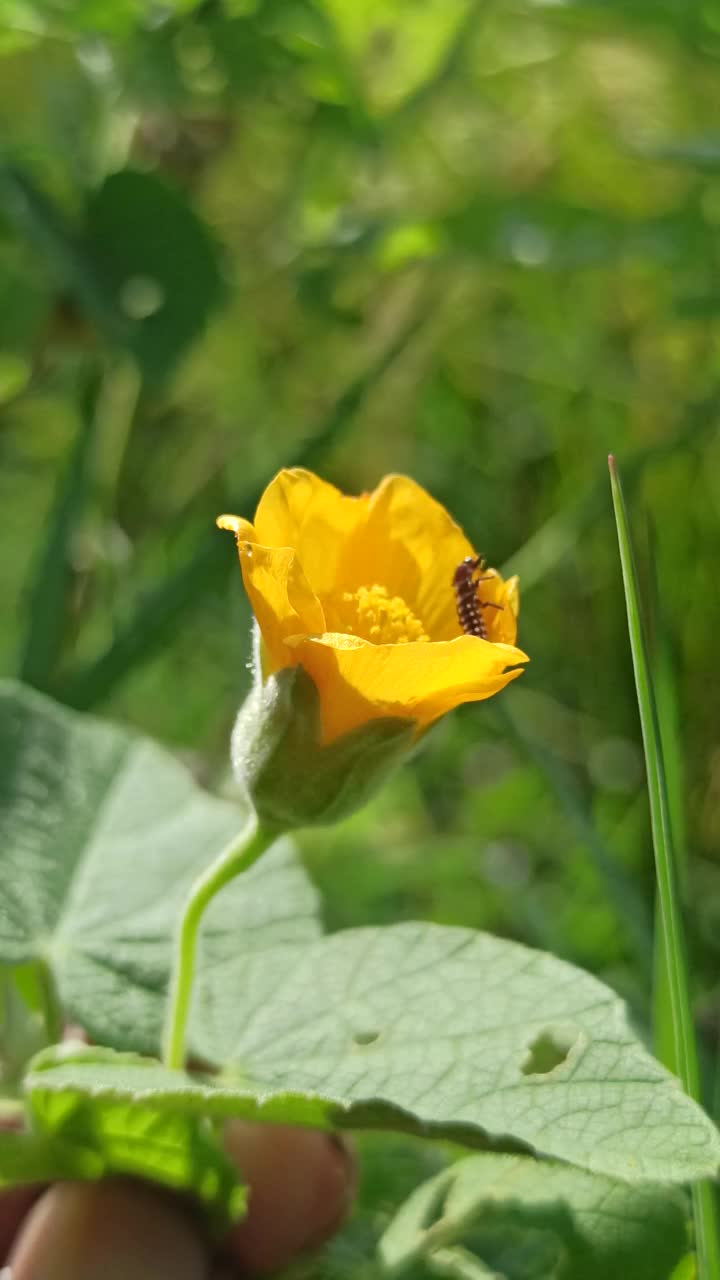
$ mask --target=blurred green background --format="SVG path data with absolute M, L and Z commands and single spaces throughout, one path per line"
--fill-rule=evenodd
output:
M 225 786 L 228 732 L 247 679 L 249 618 L 231 539 L 212 527 L 222 509 L 251 515 L 260 490 L 279 466 L 305 463 L 351 493 L 371 487 L 388 471 L 409 472 L 448 507 L 493 564 L 521 573 L 521 644 L 533 658 L 526 675 L 499 699 L 452 714 L 370 808 L 342 827 L 302 838 L 331 926 L 419 917 L 482 927 L 544 947 L 598 973 L 629 998 L 641 1025 L 649 1022 L 654 879 L 637 717 L 606 464 L 608 450 L 617 453 L 635 521 L 655 645 L 679 840 L 687 855 L 692 963 L 707 1063 L 718 1042 L 720 758 L 717 638 L 720 633 L 720 24 L 716 7 L 679 0 L 548 0 L 226 0 L 151 4 L 138 0 L 3 0 L 0 21 L 0 664 L 70 705 L 134 724 L 178 749 L 210 787 Z

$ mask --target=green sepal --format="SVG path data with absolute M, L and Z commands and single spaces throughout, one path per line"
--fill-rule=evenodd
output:
M 413 748 L 417 726 L 413 720 L 396 717 L 377 718 L 325 745 L 321 740 L 320 698 L 316 686 L 304 669 L 296 665 L 256 682 L 239 713 L 233 731 L 231 753 L 234 774 L 248 794 L 260 820 L 267 829 L 282 831 L 304 826 L 336 823 L 362 806 Z

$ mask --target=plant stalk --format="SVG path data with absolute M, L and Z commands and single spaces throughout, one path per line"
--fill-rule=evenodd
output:
M 196 881 L 192 888 L 179 923 L 176 939 L 163 1042 L 163 1062 L 169 1068 L 182 1069 L 185 1061 L 187 1024 L 189 1014 L 199 929 L 205 911 L 214 896 L 231 880 L 251 867 L 266 850 L 276 837 L 275 833 L 269 833 L 253 818 L 252 822 L 240 835 L 224 848 L 215 861 Z

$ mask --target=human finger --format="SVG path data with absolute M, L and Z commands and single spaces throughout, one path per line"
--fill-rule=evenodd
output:
M 226 1128 L 225 1141 L 226 1150 L 249 1185 L 249 1204 L 247 1217 L 232 1229 L 225 1242 L 224 1254 L 245 1274 L 261 1276 L 281 1268 L 300 1253 L 319 1246 L 335 1232 L 346 1215 L 354 1195 L 357 1179 L 355 1159 L 345 1142 L 336 1136 L 306 1129 L 231 1121 Z
M 56 1183 L 40 1197 L 25 1219 L 9 1257 L 12 1280 L 129 1280 L 208 1280 L 208 1257 L 201 1235 L 182 1201 L 151 1185 L 124 1179 L 110 1179 L 94 1183 Z

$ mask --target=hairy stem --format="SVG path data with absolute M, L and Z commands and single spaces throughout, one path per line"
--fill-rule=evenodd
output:
M 207 907 L 213 898 L 228 882 L 253 865 L 277 836 L 266 832 L 253 817 L 252 822 L 240 835 L 224 848 L 218 857 L 194 884 L 180 920 L 176 940 L 163 1043 L 163 1063 L 170 1068 L 181 1069 L 185 1061 L 186 1033 L 194 972 L 197 941 L 200 923 Z

